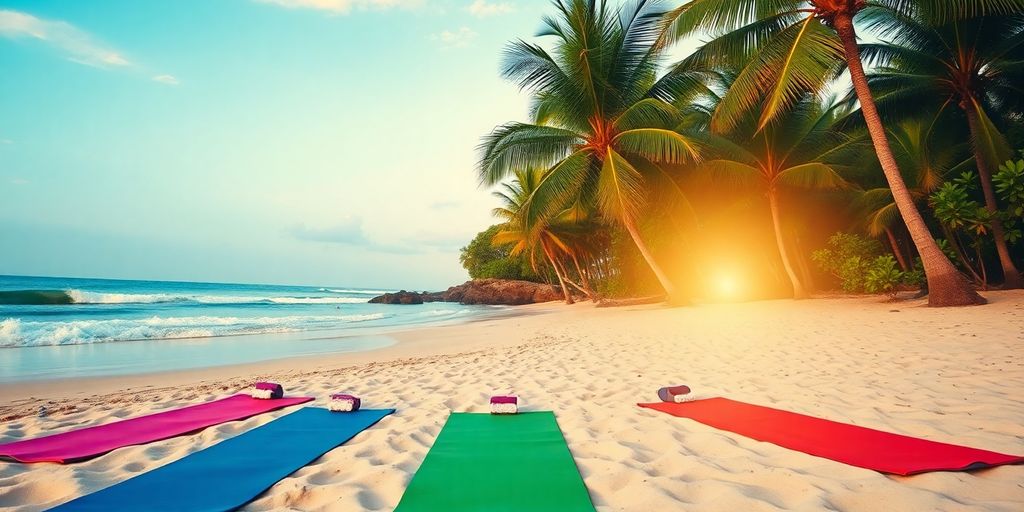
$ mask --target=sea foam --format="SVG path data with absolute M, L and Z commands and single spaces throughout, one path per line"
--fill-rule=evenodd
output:
M 193 338 L 249 334 L 294 332 L 304 330 L 341 328 L 348 324 L 384 319 L 386 315 L 382 313 L 366 314 L 269 317 L 219 317 L 215 316 L 165 317 L 156 316 L 140 319 L 81 320 L 58 322 L 23 321 L 14 317 L 0 321 L 0 347 L 16 347 L 83 344 L 121 341 Z
M 369 299 L 357 297 L 269 297 L 247 296 L 209 295 L 154 294 L 100 293 L 72 289 L 65 292 L 74 304 L 145 304 L 179 302 L 190 302 L 202 304 L 349 304 L 367 303 Z
M 380 295 L 386 293 L 392 293 L 393 291 L 390 292 L 386 290 L 370 290 L 348 289 L 339 289 L 325 288 L 321 288 L 318 290 L 322 292 L 341 293 L 353 294 L 374 295 Z

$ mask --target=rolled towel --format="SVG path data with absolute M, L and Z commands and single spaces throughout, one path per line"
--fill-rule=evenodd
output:
M 679 403 L 692 400 L 691 389 L 685 385 L 680 385 L 678 386 L 673 386 L 660 388 L 657 393 L 659 398 L 664 402 L 670 402 Z
M 690 394 L 676 395 L 673 400 L 674 403 L 682 403 L 695 401 L 707 399 L 713 396 L 701 393 L 688 393 Z
M 279 384 L 271 382 L 257 382 L 250 393 L 253 398 L 262 399 L 278 399 L 283 397 L 283 387 Z
M 361 403 L 361 399 L 352 395 L 346 394 L 331 394 L 330 399 L 329 410 L 335 412 L 353 412 L 359 410 Z
M 490 410 L 491 414 L 516 414 L 518 411 L 518 400 L 516 396 L 493 396 L 490 400 Z

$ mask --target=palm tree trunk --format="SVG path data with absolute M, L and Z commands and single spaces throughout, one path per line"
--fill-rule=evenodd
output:
M 646 262 L 653 272 L 667 295 L 669 303 L 675 305 L 683 305 L 689 302 L 678 294 L 674 285 L 655 260 L 652 254 L 645 243 L 642 239 L 633 219 L 626 215 L 623 220 L 624 226 Z
M 905 272 L 910 270 L 910 269 L 905 258 L 893 233 L 890 228 L 886 227 L 884 229 L 891 247 L 893 253 L 901 268 Z
M 976 244 L 976 258 L 978 259 L 982 280 L 982 290 L 988 290 L 987 272 L 982 255 L 980 244 Z
M 554 259 L 547 246 L 542 241 L 541 243 L 543 252 L 550 262 L 558 280 L 566 304 L 575 304 L 570 293 Z
M 806 299 L 808 295 L 796 273 L 794 270 L 787 254 L 781 227 L 778 203 L 777 192 L 774 187 L 770 186 L 767 193 L 774 231 L 779 253 L 786 273 L 792 285 L 794 299 Z
M 807 258 L 807 252 L 802 244 L 802 240 L 797 233 L 793 238 L 797 267 L 800 272 L 801 281 L 804 285 L 805 289 L 808 293 L 812 293 L 817 289 L 813 274 Z
M 981 284 L 982 280 L 981 276 L 977 273 L 964 252 L 961 244 L 955 233 L 950 228 L 942 227 L 946 234 L 946 238 L 950 246 L 964 267 L 968 270 L 975 280 L 976 283 Z
M 571 254 L 576 269 L 580 277 L 584 289 L 583 291 L 591 300 L 596 302 L 596 297 L 590 284 L 589 278 L 581 266 L 575 253 Z
M 1018 289 L 1024 287 L 1020 273 L 1013 263 L 1006 242 L 1004 228 L 997 214 L 998 207 L 992 185 L 992 173 L 987 160 L 975 144 L 975 157 L 981 186 L 985 200 L 985 207 L 991 216 L 990 223 L 998 255 L 1004 276 L 1003 289 Z M 979 120 L 977 112 L 968 105 L 963 105 L 967 117 L 969 127 L 972 137 L 975 141 L 979 140 L 978 129 Z
M 589 299 L 591 295 L 580 285 L 570 279 L 570 273 L 568 269 L 564 263 L 560 259 L 556 259 L 554 263 L 558 264 L 561 271 L 563 277 L 563 281 L 587 296 Z
M 842 42 L 849 71 L 874 147 L 898 209 L 920 254 L 928 283 L 929 294 L 928 299 L 929 306 L 940 307 L 984 304 L 985 300 L 975 290 L 972 285 L 953 265 L 939 248 L 916 207 L 901 174 L 888 142 L 886 133 L 870 90 L 861 60 L 851 13 L 841 12 L 835 16 L 833 24 Z
M 580 285 L 571 280 L 567 276 L 564 278 L 566 283 L 570 285 L 574 288 L 588 297 L 588 299 L 593 300 L 593 299 L 584 288 Z

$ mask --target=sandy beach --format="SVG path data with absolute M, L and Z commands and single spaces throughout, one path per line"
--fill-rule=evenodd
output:
M 35 1 L 0 6 L 0 191 L 0 512 L 70 510 L 468 512 L 1024 511 L 1024 0 L 761 0 L 315 0 Z
M 1024 361 L 1024 292 L 988 292 L 989 306 L 953 310 L 926 308 L 923 301 L 888 303 L 870 297 L 707 305 L 684 308 L 649 306 L 599 310 L 588 304 L 526 306 L 523 316 L 399 332 L 396 345 L 372 352 L 156 375 L 8 385 L 2 388 L 0 441 L 10 441 L 206 401 L 242 390 L 254 379 L 269 378 L 281 382 L 291 394 L 311 394 L 322 404 L 330 392 L 349 391 L 364 397 L 366 407 L 396 407 L 398 412 L 274 486 L 244 510 L 392 510 L 451 411 L 484 411 L 490 394 L 517 393 L 528 410 L 553 410 L 598 511 L 684 510 L 1021 510 L 1024 506 L 1024 466 L 1012 466 L 967 473 L 933 473 L 910 477 L 893 477 L 796 452 L 635 406 L 635 402 L 655 400 L 654 390 L 663 384 L 688 383 L 698 391 L 888 431 L 1007 453 L 1024 454 Z M 148 445 L 123 448 L 90 461 L 71 465 L 0 463 L 0 510 L 42 510 L 165 464 L 291 412 L 281 411 Z

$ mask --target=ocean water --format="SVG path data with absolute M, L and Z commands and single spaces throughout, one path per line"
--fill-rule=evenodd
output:
M 370 298 L 390 290 L 327 286 L 291 286 L 8 276 L 0 276 L 0 382 L 63 377 L 141 373 L 253 362 L 293 356 L 371 350 L 394 342 L 383 333 L 413 326 L 460 322 L 499 312 L 500 308 L 441 303 L 407 306 L 368 304 Z

